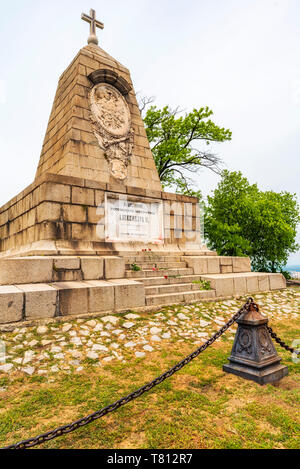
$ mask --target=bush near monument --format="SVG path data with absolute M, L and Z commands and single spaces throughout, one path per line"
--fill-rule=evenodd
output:
M 223 177 L 212 197 L 208 197 L 205 219 L 205 233 L 209 248 L 215 250 L 222 256 L 250 256 L 254 271 L 281 272 L 288 278 L 288 272 L 282 272 L 290 253 L 296 252 L 299 247 L 296 242 L 297 226 L 300 220 L 296 196 L 288 192 L 260 191 L 256 184 L 251 185 L 241 172 L 221 171 L 222 159 L 211 152 L 203 151 L 197 148 L 200 142 L 209 145 L 213 142 L 222 142 L 231 140 L 232 134 L 230 130 L 218 126 L 209 119 L 213 113 L 207 106 L 182 115 L 178 108 L 172 109 L 169 105 L 161 109 L 152 105 L 146 112 L 143 119 L 158 173 L 164 188 L 169 187 L 177 193 L 202 198 L 201 191 L 195 188 L 195 182 L 189 176 L 197 173 L 201 167 L 208 168 Z M 141 113 L 154 99 L 143 97 L 140 103 Z
M 260 191 L 256 184 L 251 185 L 241 172 L 230 172 L 226 170 L 222 172 L 222 179 L 212 196 L 208 196 L 208 201 L 205 211 L 205 235 L 209 241 L 209 247 L 216 250 L 221 256 L 250 256 L 253 269 L 259 271 L 266 271 L 271 272 L 282 271 L 284 265 L 286 265 L 289 254 L 297 251 L 299 247 L 296 242 L 297 226 L 300 221 L 299 208 L 295 195 L 285 191 L 278 193 L 271 191 Z

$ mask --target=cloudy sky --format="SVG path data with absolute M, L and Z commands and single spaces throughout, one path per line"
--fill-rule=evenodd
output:
M 1 0 L 0 35 L 0 116 L 1 176 L 0 205 L 5 203 L 33 181 L 48 120 L 59 76 L 86 41 L 88 34 L 88 25 L 80 19 L 80 14 L 96 8 L 98 20 L 105 22 L 105 31 L 99 31 L 100 46 L 130 69 L 136 91 L 148 96 L 155 96 L 157 105 L 179 106 L 186 110 L 207 105 L 213 110 L 215 122 L 233 131 L 233 141 L 214 146 L 214 151 L 223 158 L 229 170 L 241 170 L 252 183 L 257 182 L 261 189 L 280 191 L 286 190 L 297 194 L 300 202 L 300 21 L 300 0 L 162 0 L 47 0 Z M 219 178 L 207 170 L 199 173 L 197 184 L 205 196 L 216 187 Z M 300 252 L 290 257 L 290 264 L 300 264 Z

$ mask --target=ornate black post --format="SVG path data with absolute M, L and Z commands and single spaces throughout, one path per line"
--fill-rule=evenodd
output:
M 229 363 L 223 366 L 224 371 L 256 382 L 262 385 L 268 383 L 277 382 L 288 374 L 288 368 L 280 364 L 281 358 L 278 356 L 267 328 L 268 318 L 260 313 L 257 303 L 252 303 L 248 312 L 243 314 L 237 321 L 238 327 L 230 357 L 229 358 Z

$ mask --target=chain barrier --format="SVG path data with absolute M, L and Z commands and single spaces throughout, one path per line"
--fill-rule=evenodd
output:
M 62 426 L 53 430 L 33 438 L 28 439 L 1 449 L 28 449 L 72 432 L 79 428 L 89 424 L 95 420 L 99 419 L 125 405 L 149 391 L 173 375 L 197 357 L 211 345 L 229 329 L 237 320 L 242 314 L 247 312 L 252 308 L 258 308 L 253 298 L 250 297 L 240 310 L 220 329 L 215 334 L 196 350 L 160 376 L 133 392 L 115 402 L 100 410 L 76 421 L 68 425 Z
M 300 354 L 300 350 L 297 350 L 293 348 L 288 346 L 283 340 L 278 337 L 271 327 L 267 326 L 267 329 L 270 335 L 275 341 L 277 343 L 283 348 L 288 351 L 292 353 Z
M 254 299 L 250 297 L 240 310 L 209 339 L 196 350 L 157 378 L 131 393 L 104 408 L 74 422 L 68 425 L 62 426 L 43 434 L 0 449 L 25 449 L 33 447 L 67 434 L 72 432 L 97 420 L 125 405 L 149 391 L 179 371 L 197 357 L 225 333 L 239 318 L 243 314 L 248 312 L 252 309 L 259 310 L 258 306 L 254 301 Z M 300 353 L 295 349 L 290 347 L 280 339 L 271 327 L 267 326 L 267 329 L 273 339 L 282 347 L 292 353 Z

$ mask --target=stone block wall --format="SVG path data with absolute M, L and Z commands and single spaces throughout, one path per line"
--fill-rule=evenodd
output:
M 201 274 L 225 274 L 234 273 L 251 272 L 251 265 L 249 257 L 233 257 L 217 256 L 211 257 L 203 256 L 188 256 L 183 258 L 187 263 L 188 267 L 191 267 L 196 275 Z
M 107 280 L 124 278 L 125 274 L 125 259 L 118 256 L 87 256 L 83 257 L 63 256 L 27 256 L 29 257 L 6 258 L 0 259 L 0 285 L 11 285 L 30 284 L 60 282 L 79 281 L 85 281 L 105 279 Z
M 51 174 L 45 174 L 17 196 L 0 208 L 0 254 L 11 255 L 34 255 L 76 254 L 81 255 L 114 253 L 121 249 L 130 250 L 130 246 L 116 246 L 110 243 L 105 243 L 105 226 L 104 205 L 105 193 L 123 193 L 142 201 L 160 200 L 164 203 L 165 213 L 164 227 L 165 241 L 162 249 L 176 250 L 185 247 L 187 243 L 195 242 L 196 250 L 200 250 L 200 219 L 198 203 L 196 198 L 172 194 L 146 189 L 130 187 L 122 187 L 118 184 L 106 184 L 80 178 Z M 189 217 L 185 216 L 187 208 L 188 207 Z M 182 233 L 181 228 L 186 228 Z
M 90 112 L 89 93 L 93 86 L 92 81 L 87 77 L 93 72 L 103 69 L 107 69 L 116 73 L 130 85 L 131 91 L 124 97 L 129 105 L 134 133 L 134 146 L 129 168 L 128 178 L 120 184 L 122 187 L 131 186 L 161 191 L 161 185 L 138 106 L 130 75 L 129 70 L 96 45 L 89 45 L 80 50 L 72 62 L 60 78 L 44 141 L 36 176 L 38 178 L 46 173 L 52 173 L 83 178 L 110 184 L 115 181 L 109 171 L 109 166 L 103 151 L 100 147 L 93 131 L 90 120 Z
M 0 326 L 6 324 L 20 323 L 26 321 L 55 318 L 56 317 L 92 314 L 97 314 L 105 312 L 118 311 L 125 311 L 132 308 L 145 306 L 145 294 L 144 285 L 135 281 L 123 279 L 125 280 L 112 281 L 97 280 L 81 282 L 57 282 L 50 285 L 44 284 L 34 284 L 11 286 L 0 286 Z

